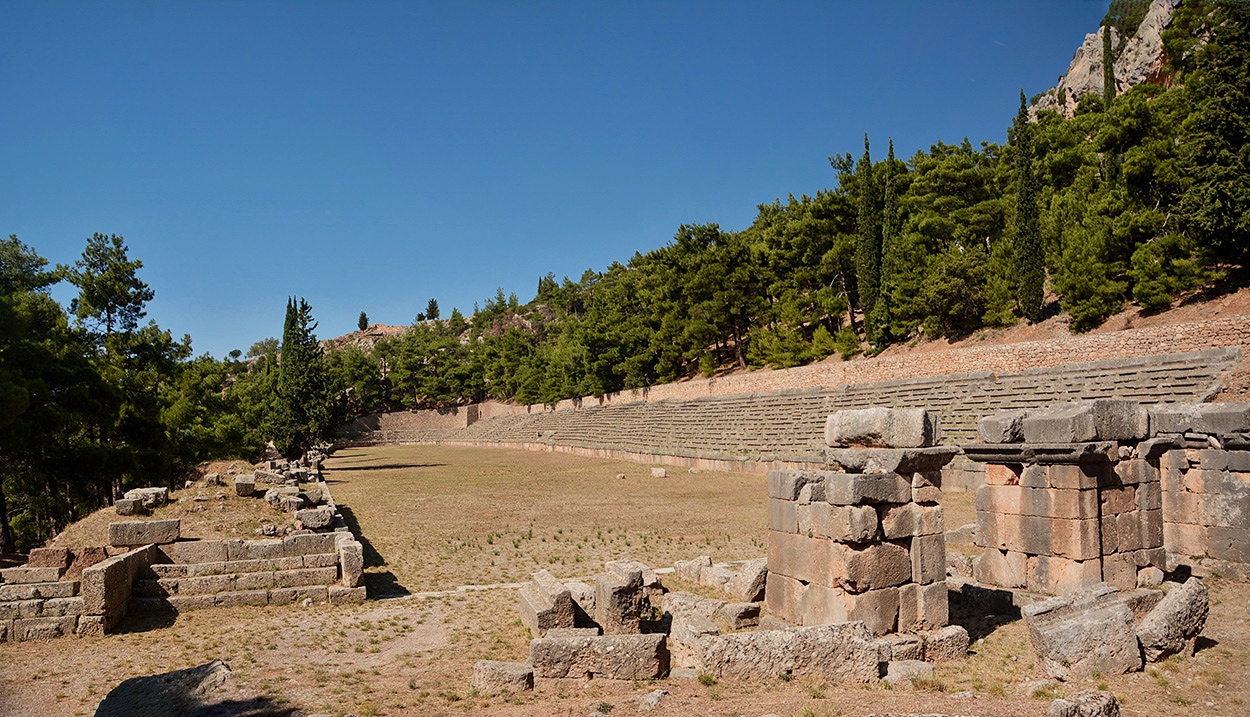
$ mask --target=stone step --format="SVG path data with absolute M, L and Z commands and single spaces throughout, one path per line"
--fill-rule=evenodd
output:
M 17 567 L 0 570 L 0 582 L 10 584 L 43 583 L 59 581 L 64 574 L 66 569 L 62 567 Z
M 79 581 L 58 581 L 52 582 L 0 584 L 0 603 L 6 602 L 56 598 L 67 598 L 77 596 L 79 588 Z

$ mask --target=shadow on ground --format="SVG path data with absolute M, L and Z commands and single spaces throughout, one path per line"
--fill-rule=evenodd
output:
M 364 578 L 368 596 L 372 598 L 398 596 L 411 594 L 410 590 L 398 582 L 396 576 L 389 571 L 374 571 L 365 573 Z M 338 509 L 348 527 L 361 543 L 365 569 L 387 566 L 387 562 L 363 533 L 357 518 L 349 507 L 339 504 Z
M 217 699 L 216 695 L 229 689 L 233 675 L 228 665 L 217 659 L 201 666 L 125 680 L 110 692 L 99 705 L 95 714 L 99 717 L 117 717 L 139 715 L 147 717 L 171 717 L 188 715 L 196 717 L 294 717 L 303 712 L 265 696 L 254 697 L 249 699 Z
M 349 470 L 354 472 L 361 471 L 394 470 L 414 468 L 424 468 L 443 467 L 447 464 L 439 463 L 390 463 L 388 464 L 344 467 L 337 469 L 345 471 Z

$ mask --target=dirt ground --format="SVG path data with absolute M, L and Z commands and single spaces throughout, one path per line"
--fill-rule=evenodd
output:
M 915 712 L 1002 717 L 1042 715 L 1054 696 L 1104 685 L 1120 698 L 1124 715 L 1247 715 L 1250 711 L 1250 635 L 1247 626 L 1250 585 L 1210 578 L 1212 613 L 1196 656 L 1152 667 L 1149 672 L 1068 685 L 1029 684 L 1043 678 L 1019 620 L 981 614 L 954 616 L 976 639 L 968 659 L 938 666 L 937 679 L 923 690 L 887 689 L 882 685 L 838 685 L 803 679 L 713 683 L 673 679 L 639 682 L 539 680 L 535 692 L 508 700 L 473 694 L 468 685 L 476 659 L 525 660 L 529 636 L 517 617 L 514 589 L 454 590 L 456 586 L 515 581 L 544 566 L 560 577 L 591 575 L 608 559 L 630 556 L 657 567 L 705 553 L 720 561 L 764 555 L 764 478 L 730 473 L 671 471 L 666 479 L 653 479 L 645 466 L 555 454 L 479 449 L 393 447 L 341 451 L 325 464 L 331 489 L 366 543 L 370 596 L 399 595 L 355 605 L 239 607 L 128 619 L 119 635 L 0 644 L 0 715 L 86 715 L 121 680 L 224 660 L 235 674 L 211 715 L 572 715 L 635 714 L 639 698 L 658 688 L 669 692 L 653 715 L 787 715 L 823 717 Z M 947 495 L 948 528 L 972 513 L 970 495 Z

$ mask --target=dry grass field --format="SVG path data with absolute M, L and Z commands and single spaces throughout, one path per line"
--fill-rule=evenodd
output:
M 87 715 L 111 688 L 127 678 L 189 667 L 221 658 L 235 673 L 215 715 L 571 715 L 637 714 L 637 699 L 658 688 L 670 692 L 653 715 L 776 715 L 823 717 L 915 712 L 997 717 L 1042 715 L 1053 696 L 1103 684 L 1121 698 L 1125 715 L 1234 717 L 1250 714 L 1250 635 L 1246 623 L 1250 585 L 1210 579 L 1212 614 L 1198 655 L 1168 662 L 1143 673 L 1039 690 L 1026 684 L 1042 677 L 1021 624 L 981 615 L 959 617 L 979 641 L 966 661 L 938 666 L 936 680 L 918 691 L 776 678 L 757 683 L 662 680 L 652 682 L 540 681 L 535 692 L 508 700 L 477 695 L 468 688 L 473 664 L 478 659 L 525 660 L 529 637 L 517 618 L 513 589 L 454 590 L 457 586 L 517 581 L 542 566 L 561 577 L 592 575 L 606 559 L 629 556 L 659 567 L 706 552 L 720 562 L 763 555 L 765 481 L 760 476 L 670 470 L 667 479 L 651 478 L 649 467 L 555 454 L 477 449 L 396 447 L 342 451 L 326 462 L 331 489 L 368 545 L 368 583 L 372 595 L 405 595 L 356 605 L 242 607 L 129 619 L 115 636 L 0 645 L 0 715 Z M 969 496 L 948 495 L 948 515 L 969 515 Z M 431 598 L 416 595 L 425 591 L 451 591 Z

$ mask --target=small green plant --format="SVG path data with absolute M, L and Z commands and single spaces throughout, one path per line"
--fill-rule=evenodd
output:
M 813 699 L 825 699 L 825 694 L 823 690 L 814 686 L 808 688 L 809 697 Z
M 700 673 L 698 676 L 698 680 L 700 684 L 709 687 L 717 684 L 717 679 L 708 673 Z
M 1055 685 L 1047 685 L 1034 690 L 1030 695 L 1034 699 L 1047 701 L 1051 701 L 1062 698 L 1065 694 Z
M 596 712 L 603 714 L 607 714 L 612 711 L 614 706 L 610 703 L 600 701 L 596 706 Z
M 779 679 L 784 682 L 790 682 L 793 678 L 792 673 L 788 672 L 783 672 L 778 675 Z

